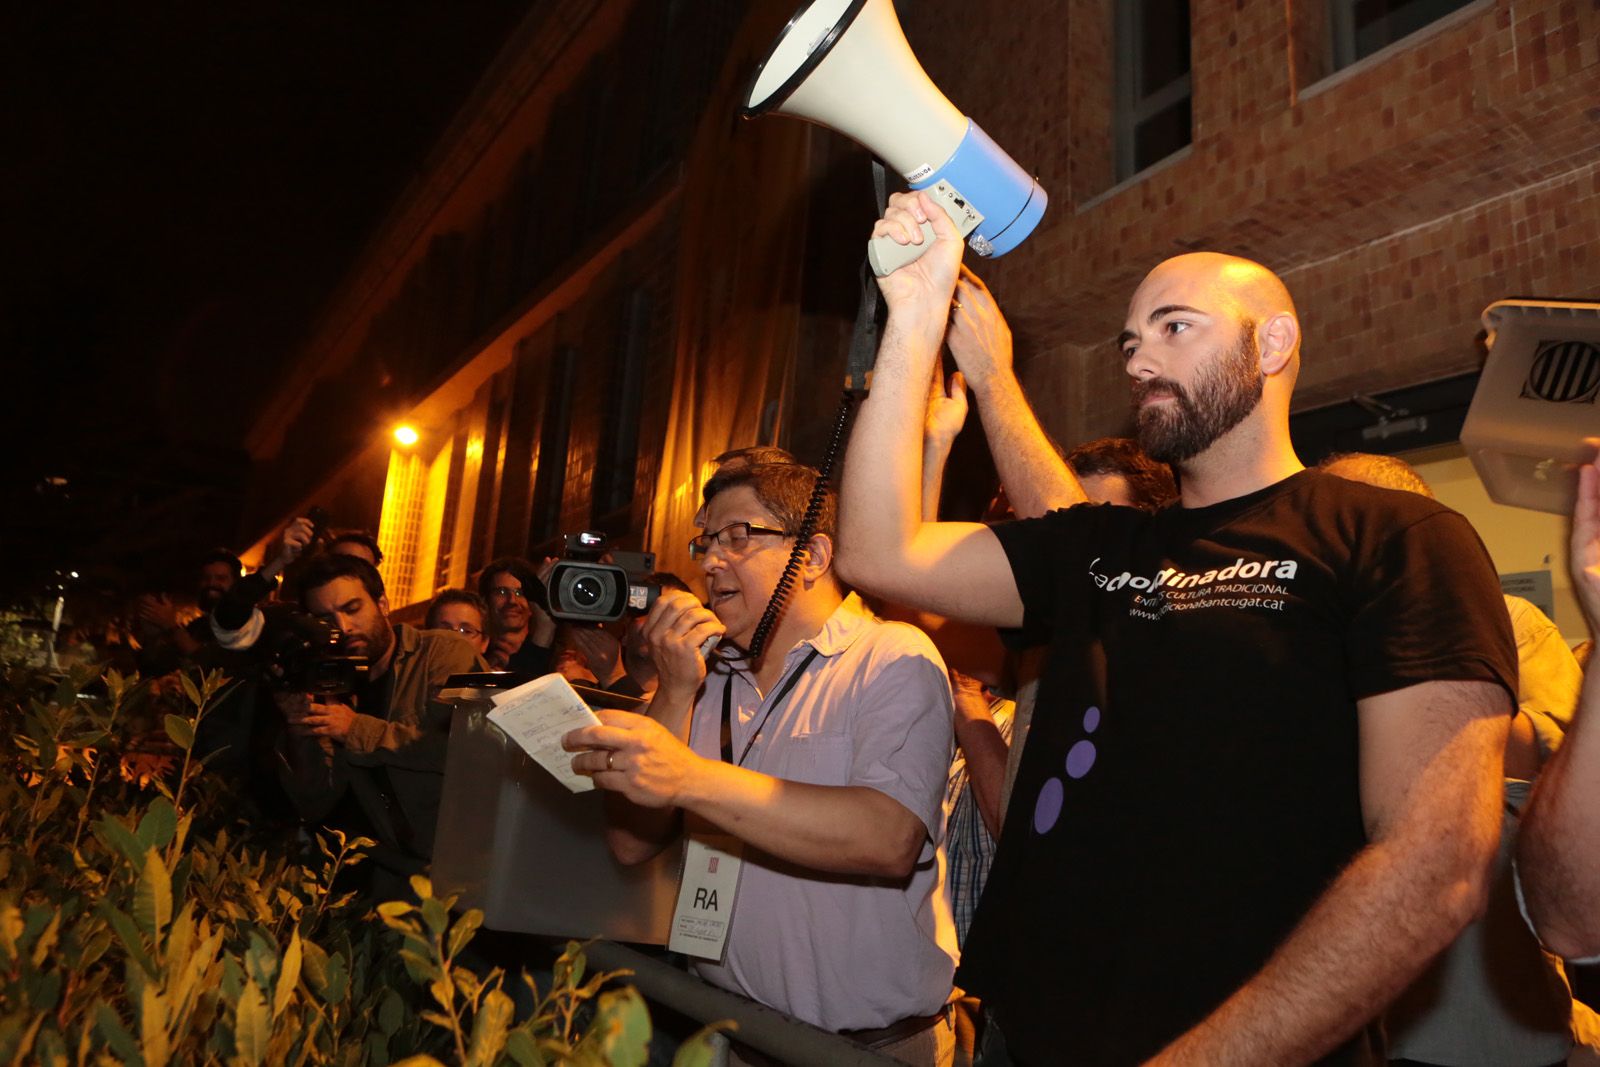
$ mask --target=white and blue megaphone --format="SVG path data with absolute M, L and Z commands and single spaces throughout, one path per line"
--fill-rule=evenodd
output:
M 986 258 L 1002 255 L 1019 245 L 1037 226 L 1046 209 L 1048 196 L 1038 183 L 973 122 L 954 107 L 925 74 L 905 38 L 890 0 L 811 0 L 794 15 L 760 64 L 744 100 L 745 117 L 769 113 L 792 115 L 848 135 L 903 176 L 913 190 L 926 190 L 945 208 L 972 249 Z M 869 242 L 869 260 L 879 277 L 918 257 L 932 244 L 932 227 L 924 224 L 924 244 L 902 246 L 885 237 Z

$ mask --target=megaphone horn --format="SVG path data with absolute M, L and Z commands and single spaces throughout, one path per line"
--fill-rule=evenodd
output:
M 789 115 L 830 128 L 850 137 L 902 175 L 913 190 L 927 190 L 945 208 L 974 252 L 989 257 L 1002 255 L 1019 245 L 1037 226 L 1047 206 L 1048 195 L 1030 175 L 936 88 L 912 53 L 889 0 L 813 0 L 796 11 L 754 73 L 742 111 L 746 118 L 768 113 Z M 924 244 L 902 246 L 886 237 L 869 241 L 868 258 L 879 277 L 920 256 L 933 242 L 932 226 L 924 223 Z

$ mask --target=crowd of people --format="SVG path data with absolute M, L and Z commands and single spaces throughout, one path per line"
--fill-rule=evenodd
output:
M 1013 370 L 1011 333 L 993 295 L 961 262 L 962 242 L 941 210 L 921 194 L 899 194 L 874 234 L 933 247 L 879 282 L 888 311 L 871 390 L 856 419 L 838 492 L 782 449 L 749 447 L 716 457 L 690 547 L 705 593 L 666 573 L 651 611 L 609 627 L 561 624 L 540 604 L 551 560 L 495 559 L 468 589 L 440 591 L 420 628 L 391 620 L 376 541 L 362 533 L 314 540 L 309 520 L 292 522 L 262 577 L 293 574 L 293 602 L 334 628 L 365 667 L 342 692 L 274 690 L 270 705 L 223 717 L 210 745 L 237 752 L 302 820 L 363 831 L 378 841 L 381 871 L 421 871 L 431 856 L 451 713 L 436 697 L 447 677 L 490 669 L 567 678 L 640 701 L 564 738 L 575 768 L 606 792 L 607 842 L 621 865 L 673 850 L 735 866 L 738 889 L 724 940 L 685 963 L 703 979 L 906 1062 L 1008 1064 L 1559 1064 L 1595 1039 L 1587 1010 L 1570 995 L 1560 961 L 1600 952 L 1600 725 L 1600 686 L 1537 607 L 1505 595 L 1477 533 L 1398 458 L 1344 454 L 1305 469 L 1290 442 L 1287 417 L 1300 362 L 1300 321 L 1284 283 L 1259 263 L 1206 252 L 1160 263 L 1133 293 L 1119 347 L 1131 384 L 1136 434 L 1059 451 L 1036 419 Z M 224 626 L 216 612 L 241 574 L 235 558 L 202 559 L 196 597 L 211 616 L 182 627 L 158 605 L 151 614 L 181 656 L 222 665 L 257 645 L 270 611 Z M 982 523 L 940 522 L 939 486 L 972 398 L 1004 486 Z M 1571 546 L 1574 587 L 1592 625 L 1600 624 L 1600 463 L 1583 470 Z M 754 640 L 778 589 L 786 590 L 763 643 Z M 735 1041 L 736 1061 L 768 1062 Z

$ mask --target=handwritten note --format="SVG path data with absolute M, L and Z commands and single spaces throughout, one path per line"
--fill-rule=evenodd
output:
M 487 718 L 502 730 L 543 768 L 572 792 L 591 791 L 595 785 L 589 776 L 576 773 L 570 768 L 573 754 L 561 748 L 561 737 L 571 730 L 601 722 L 561 674 L 549 674 L 493 696 L 494 709 Z

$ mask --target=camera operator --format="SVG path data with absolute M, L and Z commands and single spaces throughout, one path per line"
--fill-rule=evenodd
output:
M 348 791 L 383 847 L 373 855 L 381 865 L 404 874 L 420 869 L 432 853 L 450 719 L 449 707 L 432 698 L 450 675 L 485 670 L 483 660 L 463 636 L 445 631 L 423 631 L 390 621 L 383 581 L 376 568 L 359 557 L 331 553 L 312 560 L 300 581 L 300 600 L 306 609 L 341 631 L 343 652 L 368 658 L 369 671 L 346 698 L 320 702 L 307 693 L 280 694 L 277 700 L 289 726 L 281 749 L 283 785 L 304 818 L 325 819 Z
M 556 621 L 531 598 L 533 586 L 540 582 L 555 561 L 547 559 L 539 574 L 527 560 L 516 557 L 501 557 L 487 565 L 479 578 L 479 592 L 490 609 L 490 646 L 486 658 L 494 668 L 534 676 L 548 674 L 552 669 Z
M 560 670 L 575 682 L 570 670 L 578 667 L 593 677 L 593 684 L 612 693 L 648 699 L 656 691 L 659 676 L 645 637 L 648 620 L 647 615 L 632 615 L 613 624 L 595 625 L 561 625 L 557 642 L 561 650 L 557 658 Z M 691 592 L 687 584 L 675 574 L 659 571 L 650 574 L 644 581 L 663 590 L 676 590 L 686 594 Z

